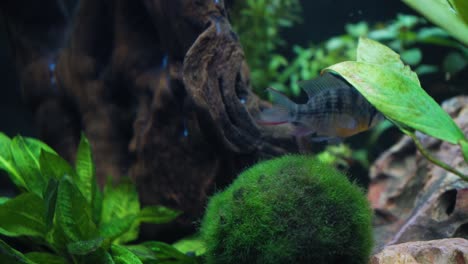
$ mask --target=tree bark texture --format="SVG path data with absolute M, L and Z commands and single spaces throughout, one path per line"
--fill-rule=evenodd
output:
M 233 180 L 238 172 L 262 158 L 296 150 L 296 144 L 290 139 L 278 140 L 275 135 L 259 127 L 254 118 L 261 108 L 269 106 L 250 91 L 249 72 L 237 35 L 231 30 L 223 0 L 106 0 L 56 1 L 9 0 L 0 4 L 6 23 L 24 98 L 34 113 L 40 137 L 67 159 L 73 161 L 81 131 L 85 133 L 92 145 L 98 178 L 101 185 L 109 175 L 117 179 L 128 174 L 136 181 L 142 204 L 160 204 L 184 211 L 173 225 L 146 229 L 147 236 L 174 239 L 193 231 L 195 222 L 203 213 L 207 198 L 213 191 L 221 189 Z

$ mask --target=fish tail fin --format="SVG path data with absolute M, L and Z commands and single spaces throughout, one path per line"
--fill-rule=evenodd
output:
M 291 112 L 295 107 L 295 103 L 288 98 L 280 92 L 272 88 L 267 88 L 267 89 L 273 97 L 273 101 L 275 104 L 273 107 L 265 110 L 260 113 L 260 117 L 257 123 L 264 125 L 277 125 L 287 123 L 291 121 Z

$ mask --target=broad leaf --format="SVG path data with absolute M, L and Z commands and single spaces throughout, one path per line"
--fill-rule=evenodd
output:
M 10 147 L 12 155 L 18 171 L 26 184 L 26 188 L 30 191 L 40 196 L 42 196 L 46 184 L 46 180 L 42 176 L 40 170 L 39 157 L 41 149 L 41 146 L 37 144 L 34 144 L 34 141 L 27 140 L 20 136 L 16 136 L 11 143 Z
M 99 235 L 96 227 L 92 220 L 92 215 L 90 206 L 69 176 L 65 175 L 60 181 L 57 194 L 56 213 L 56 220 L 58 227 L 62 230 L 66 237 L 68 242 L 74 242 L 95 239 Z
M 39 252 L 31 252 L 24 255 L 30 260 L 37 264 L 67 264 L 68 262 L 62 257 L 57 255 L 49 254 L 51 253 Z
M 461 147 L 464 158 L 467 163 L 468 163 L 468 141 L 466 140 L 460 140 L 459 143 L 460 147 Z
M 104 188 L 103 206 L 102 209 L 100 230 L 103 232 L 103 228 L 116 221 L 125 221 L 133 217 L 137 217 L 140 212 L 140 205 L 135 186 L 130 182 L 123 182 L 114 187 L 109 181 Z M 138 235 L 138 224 L 135 219 L 135 223 L 131 226 L 130 230 L 121 235 L 116 242 L 124 243 L 135 239 Z
M 7 236 L 24 236 L 43 237 L 46 231 L 46 227 L 44 217 L 45 208 L 42 199 L 34 193 L 24 193 L 0 205 L 0 233 Z
M 111 240 L 114 240 L 119 237 L 132 230 L 137 228 L 139 223 L 138 223 L 136 215 L 129 215 L 120 218 L 116 218 L 104 223 L 100 227 L 100 235 Z M 136 238 L 136 236 L 131 237 Z
M 193 237 L 184 238 L 184 239 L 178 241 L 172 245 L 175 248 L 179 251 L 186 254 L 192 252 L 197 256 L 199 256 L 205 253 L 206 251 L 206 246 L 204 242 L 201 238 L 197 236 L 193 236 Z
M 149 250 L 154 253 L 156 259 L 163 263 L 192 263 L 195 259 L 184 254 L 172 246 L 168 244 L 161 242 L 152 241 L 148 241 L 143 243 L 139 245 L 145 247 Z M 127 247 L 131 250 L 131 247 Z
M 10 197 L 0 197 L 0 205 L 3 204 L 11 199 Z
M 58 185 L 59 183 L 57 179 L 50 179 L 45 192 L 43 196 L 44 196 L 45 210 L 45 218 L 46 226 L 47 230 L 51 230 L 55 213 L 57 196 Z
M 468 26 L 468 1 L 464 0 L 449 0 L 451 4 L 454 8 L 458 15 L 459 16 L 462 18 L 466 25 L 467 24 Z
M 76 157 L 76 171 L 78 175 L 77 181 L 77 185 L 80 190 L 87 201 L 91 204 L 93 199 L 94 185 L 96 185 L 95 173 L 95 169 L 92 157 L 91 148 L 89 142 L 83 134 L 82 134 Z
M 80 241 L 74 242 L 68 244 L 67 247 L 69 253 L 75 255 L 86 255 L 97 250 L 103 243 L 104 239 L 101 237 L 97 237 L 99 238 L 84 241 Z
M 461 9 L 461 13 L 454 12 L 453 8 L 450 5 L 447 0 L 402 0 L 407 4 L 421 13 L 432 22 L 448 31 L 450 33 L 456 38 L 462 42 L 466 45 L 468 45 L 468 23 L 463 20 L 462 16 L 465 17 L 467 12 L 465 9 Z M 466 0 L 454 0 L 452 2 L 460 2 L 459 7 L 463 8 L 467 6 L 466 5 Z M 457 8 L 458 3 L 454 8 Z M 461 4 L 464 1 L 465 3 Z
M 111 249 L 111 253 L 115 263 L 118 264 L 143 264 L 143 263 L 136 255 L 126 248 L 122 246 L 116 245 L 112 245 Z
M 73 177 L 75 174 L 75 172 L 68 162 L 56 154 L 46 151 L 42 150 L 40 154 L 39 162 L 42 175 L 47 179 L 59 179 L 65 175 L 69 175 Z
M 139 216 L 139 220 L 146 223 L 161 224 L 171 222 L 181 214 L 181 212 L 162 206 L 148 206 L 143 208 L 140 212 Z
M 0 238 L 0 259 L 2 264 L 37 264 L 27 258 L 20 252 L 11 247 L 2 240 Z
M 74 259 L 76 259 L 76 263 L 90 263 L 109 264 L 113 264 L 115 263 L 110 253 L 102 248 L 98 248 L 97 250 L 87 255 L 82 256 L 78 255 L 74 255 Z
M 379 52 L 383 56 L 389 56 L 393 51 L 379 43 L 368 39 L 361 38 L 358 47 L 358 52 L 360 61 L 352 62 L 351 61 L 339 63 L 327 68 L 326 71 L 332 71 L 337 73 L 351 84 L 373 105 L 384 115 L 402 128 L 417 130 L 429 135 L 452 143 L 457 144 L 460 139 L 464 139 L 464 134 L 445 111 L 422 89 L 416 75 L 407 67 L 401 67 L 402 62 L 383 63 L 384 59 L 371 59 L 372 56 L 378 56 Z M 366 55 L 368 50 L 374 55 Z
M 26 182 L 25 184 L 24 180 L 17 170 L 15 166 L 12 154 L 10 149 L 11 139 L 3 133 L 0 132 L 0 168 L 1 170 L 5 170 L 8 174 L 10 178 L 16 186 L 24 188 L 26 187 Z

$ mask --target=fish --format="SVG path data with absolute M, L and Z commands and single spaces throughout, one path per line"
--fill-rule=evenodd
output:
M 272 88 L 267 88 L 273 99 L 273 106 L 261 112 L 257 121 L 261 125 L 268 126 L 275 126 L 289 123 L 293 127 L 292 134 L 297 137 L 303 137 L 308 136 L 314 141 L 340 142 L 345 138 L 349 137 L 372 128 L 381 121 L 386 118 L 361 95 L 355 88 L 340 77 L 330 73 L 326 73 L 316 79 L 299 82 L 298 85 L 304 90 L 308 97 L 308 101 L 304 104 L 297 104 L 280 92 Z

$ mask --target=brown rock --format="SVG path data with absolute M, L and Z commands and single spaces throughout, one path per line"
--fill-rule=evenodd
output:
M 468 184 L 457 176 L 431 163 L 421 156 L 410 138 L 405 136 L 398 143 L 385 153 L 376 161 L 371 169 L 371 183 L 369 189 L 368 197 L 375 211 L 375 227 L 376 251 L 386 245 L 396 244 L 410 241 L 429 240 L 456 237 L 468 238 Z M 459 146 L 440 141 L 422 134 L 417 134 L 422 143 L 434 156 L 462 172 L 468 175 L 468 165 L 463 159 Z M 468 132 L 468 97 L 462 96 L 444 102 L 443 107 L 454 119 L 467 136 Z
M 468 263 L 468 240 L 459 238 L 455 238 L 451 239 L 447 239 L 411 242 L 394 245 L 386 247 L 379 253 L 372 257 L 370 263 L 373 264 L 430 264 L 464 264 Z

